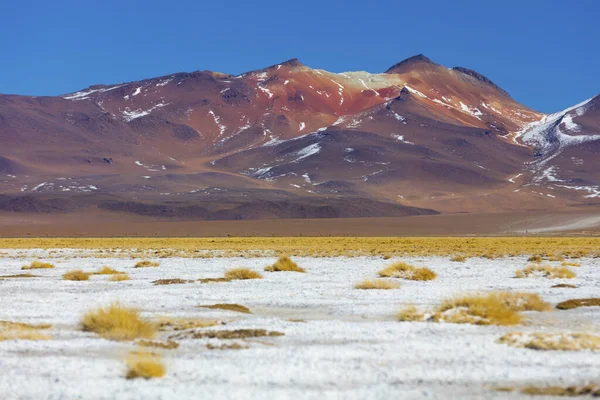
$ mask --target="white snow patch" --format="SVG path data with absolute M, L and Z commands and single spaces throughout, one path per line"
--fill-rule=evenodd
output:
M 213 118 L 219 130 L 219 135 L 221 135 L 225 132 L 226 128 L 226 126 L 220 123 L 220 117 L 216 115 L 214 111 L 210 109 L 209 113 Z
M 123 84 L 124 85 L 112 86 L 114 87 L 96 89 L 92 89 L 85 91 L 81 91 L 65 96 L 63 96 L 63 99 L 70 100 L 82 100 L 89 99 L 89 95 L 93 94 L 94 93 L 102 93 L 114 90 L 121 87 L 125 85 Z
M 173 80 L 173 78 L 169 78 L 169 79 L 164 80 L 157 83 L 156 85 L 157 87 L 161 87 L 166 85 Z
M 402 135 L 392 134 L 391 136 L 395 139 L 406 144 L 409 144 L 414 145 L 414 143 L 409 141 L 405 140 L 404 135 Z
M 319 153 L 321 149 L 321 147 L 319 143 L 314 143 L 296 152 L 297 158 L 292 163 L 296 163 L 306 158 Z
M 429 98 L 426 95 L 419 91 L 410 87 L 411 86 L 406 85 L 405 87 L 410 93 L 415 94 L 423 98 Z
M 517 179 L 523 175 L 524 174 L 520 173 L 518 174 L 513 177 L 508 179 L 509 182 L 514 183 L 515 183 L 515 179 Z

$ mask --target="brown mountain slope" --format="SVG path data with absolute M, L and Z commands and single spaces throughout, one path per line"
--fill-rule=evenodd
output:
M 480 73 L 461 67 L 448 69 L 421 55 L 402 61 L 381 74 L 362 72 L 333 73 L 308 67 L 294 60 L 237 76 L 207 71 L 182 73 L 116 85 L 99 85 L 59 97 L 0 96 L 0 190 L 5 196 L 0 204 L 1 210 L 51 212 L 97 207 L 113 211 L 178 218 L 215 219 L 408 215 L 433 212 L 551 209 L 593 202 L 599 197 L 598 153 L 600 114 L 597 98 L 571 110 L 547 116 L 526 108 Z

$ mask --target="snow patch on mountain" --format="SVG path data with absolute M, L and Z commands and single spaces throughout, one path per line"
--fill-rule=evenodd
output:
M 295 153 L 295 154 L 297 158 L 291 163 L 297 163 L 302 160 L 306 158 L 319 153 L 321 149 L 321 147 L 319 143 L 314 143 L 310 145 L 305 147 L 306 148 L 301 149 Z
M 161 102 L 146 110 L 141 109 L 131 110 L 128 107 L 124 110 L 122 112 L 123 119 L 127 122 L 129 122 L 135 119 L 148 115 L 157 108 L 161 108 L 166 106 L 171 103 Z
M 218 117 L 213 110 L 210 110 L 209 113 L 213 118 L 219 130 L 219 135 L 221 135 L 225 132 L 226 128 L 226 126 L 222 124 L 221 124 L 219 115 Z
M 93 94 L 94 93 L 102 93 L 114 90 L 123 86 L 125 85 L 118 85 L 116 86 L 110 87 L 108 88 L 92 89 L 85 91 L 81 91 L 67 95 L 68 96 L 63 96 L 63 99 L 70 100 L 77 100 L 75 101 L 89 99 L 89 95 Z
M 409 144 L 414 145 L 414 143 L 407 140 L 405 140 L 404 135 L 402 135 L 392 134 L 391 136 L 395 139 L 406 144 Z

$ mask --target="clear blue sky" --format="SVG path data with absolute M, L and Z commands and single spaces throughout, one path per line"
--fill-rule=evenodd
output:
M 144 1 L 110 0 L 96 1 L 0 0 L 0 92 L 33 95 L 55 95 L 71 92 L 95 84 L 105 84 L 136 80 L 182 71 L 209 70 L 238 74 L 296 57 L 309 66 L 339 72 L 352 70 L 383 71 L 393 64 L 412 55 L 423 53 L 434 61 L 447 66 L 462 66 L 477 70 L 511 93 L 515 99 L 533 108 L 547 112 L 559 110 L 600 93 L 600 0 L 441 1 L 292 1 Z

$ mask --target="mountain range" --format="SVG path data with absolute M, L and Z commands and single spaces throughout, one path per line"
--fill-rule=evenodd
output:
M 483 74 L 464 67 L 447 68 L 420 54 L 395 64 L 383 73 L 354 72 L 336 73 L 311 68 L 294 59 L 237 76 L 208 70 L 175 74 L 128 83 L 94 86 L 54 98 L 0 94 L 0 210 L 14 212 L 63 213 L 99 209 L 118 216 L 124 213 L 155 217 L 204 220 L 410 216 L 443 213 L 476 213 L 581 208 L 600 203 L 600 95 L 552 115 L 538 112 L 520 104 Z

